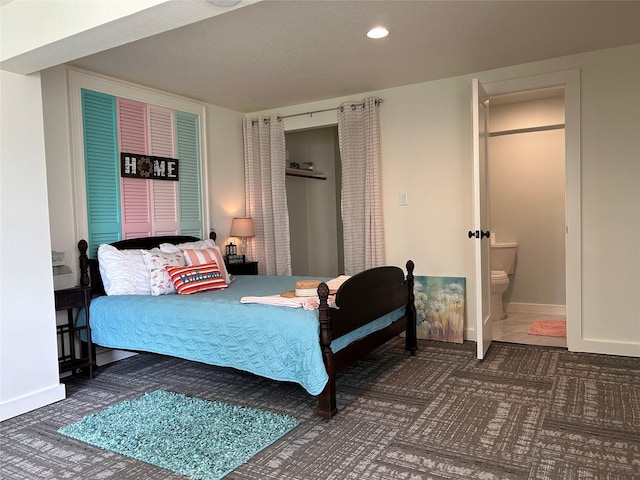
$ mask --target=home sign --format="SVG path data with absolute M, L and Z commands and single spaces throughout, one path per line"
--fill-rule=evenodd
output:
M 126 153 L 122 152 L 120 155 L 121 163 L 121 177 L 129 177 L 149 179 L 179 181 L 179 176 L 178 159 L 145 155 Z

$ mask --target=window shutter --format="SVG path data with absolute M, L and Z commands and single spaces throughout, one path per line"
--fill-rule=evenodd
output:
M 122 233 L 124 238 L 148 237 L 152 235 L 151 216 L 151 181 L 139 178 L 128 178 L 124 177 L 120 179 L 121 183 L 122 213 Z M 143 154 L 149 154 L 147 144 L 147 108 L 146 104 L 119 98 L 117 100 L 119 126 L 118 130 L 120 146 L 120 152 Z
M 175 235 L 179 233 L 178 220 L 178 182 L 158 180 L 153 180 L 151 189 L 152 201 L 153 235 Z M 150 144 L 150 153 L 155 156 L 175 158 L 174 147 L 174 116 L 172 110 L 153 106 L 149 106 Z
M 201 196 L 200 175 L 198 117 L 192 114 L 176 111 L 176 134 L 177 156 L 179 163 L 179 201 L 180 233 L 187 235 L 191 235 L 201 238 L 203 237 L 202 224 Z
M 100 244 L 113 242 L 122 239 L 120 224 L 119 159 L 117 148 L 116 102 L 113 96 L 83 89 L 81 93 L 84 136 L 85 173 L 87 197 L 87 210 L 89 234 L 89 255 L 94 259 L 97 255 L 97 249 Z

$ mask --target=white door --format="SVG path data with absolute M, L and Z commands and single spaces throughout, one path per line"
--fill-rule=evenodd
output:
M 476 327 L 477 349 L 477 359 L 483 359 L 491 343 L 493 333 L 492 328 L 490 307 L 491 283 L 490 255 L 488 177 L 488 97 L 478 79 L 472 79 L 473 140 L 474 180 L 474 230 L 469 232 L 469 236 L 474 242 L 475 271 Z

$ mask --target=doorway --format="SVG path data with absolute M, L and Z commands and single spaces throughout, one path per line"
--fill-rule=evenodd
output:
M 488 165 L 489 185 L 489 211 L 492 239 L 499 243 L 518 242 L 516 261 L 513 273 L 509 275 L 508 286 L 502 295 L 506 318 L 493 312 L 493 340 L 518 343 L 566 347 L 566 336 L 558 336 L 557 328 L 566 320 L 565 224 L 565 176 L 564 86 L 490 97 Z
M 482 130 L 478 128 L 480 115 L 485 98 L 506 94 L 536 90 L 554 87 L 564 87 L 565 121 L 565 169 L 566 177 L 565 216 L 566 220 L 565 231 L 566 313 L 566 337 L 568 351 L 579 350 L 582 339 L 582 312 L 581 187 L 581 158 L 580 69 L 562 71 L 481 85 L 477 79 L 472 80 L 473 113 L 474 171 L 474 228 L 478 234 L 487 226 L 478 221 L 479 213 L 488 209 L 487 192 L 487 184 L 482 182 L 483 176 L 478 174 L 484 172 L 481 161 L 483 149 L 478 147 L 485 137 Z M 476 339 L 478 346 L 478 359 L 484 358 L 493 337 L 491 315 L 484 315 L 489 310 L 486 305 L 487 288 L 490 284 L 490 270 L 486 256 L 481 253 L 489 249 L 487 244 L 487 248 L 480 248 L 478 243 L 474 249 L 475 266 L 474 285 Z
M 287 168 L 286 181 L 286 188 L 289 217 L 290 243 L 292 274 L 296 276 L 312 276 L 335 277 L 344 271 L 344 262 L 340 205 L 341 181 L 341 167 L 337 125 L 294 131 L 285 132 L 287 165 L 297 168 Z

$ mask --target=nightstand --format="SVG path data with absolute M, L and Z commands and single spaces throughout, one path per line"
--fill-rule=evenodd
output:
M 70 371 L 74 372 L 79 369 L 84 369 L 92 379 L 95 362 L 94 349 L 91 340 L 91 332 L 89 318 L 91 291 L 89 286 L 77 286 L 54 291 L 55 305 L 56 311 L 67 310 L 67 323 L 56 326 L 60 345 L 59 368 L 60 373 Z M 86 324 L 78 327 L 74 320 L 74 309 L 79 312 L 83 307 L 85 311 Z M 85 333 L 86 349 L 82 345 L 79 352 L 76 346 L 76 334 L 80 334 Z
M 239 263 L 232 263 L 230 264 L 225 262 L 228 273 L 232 275 L 258 275 L 258 261 L 251 262 Z

